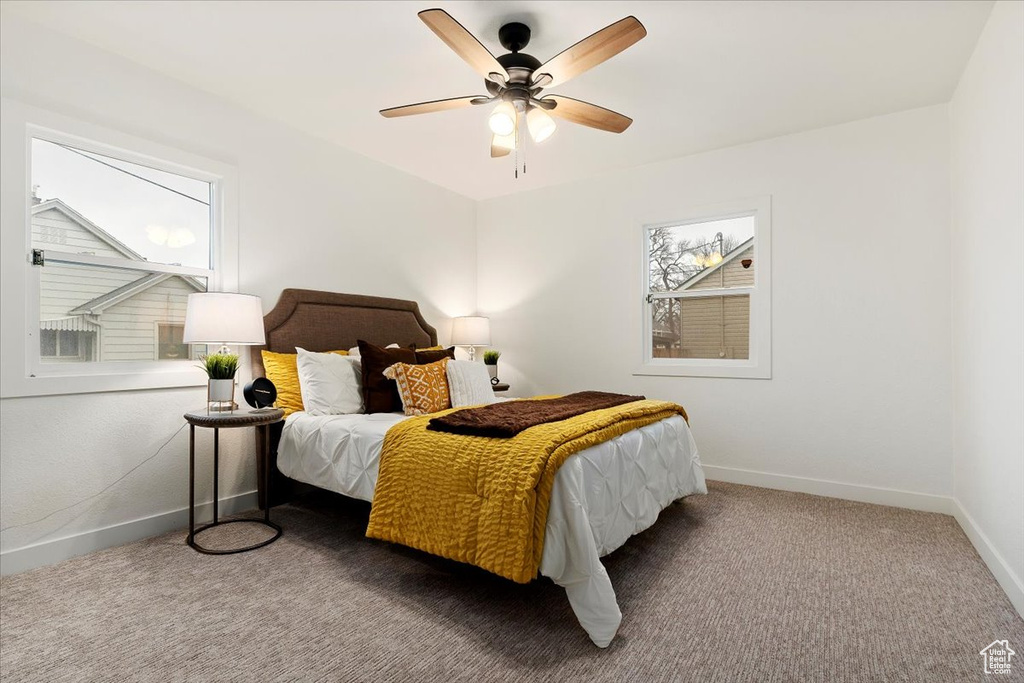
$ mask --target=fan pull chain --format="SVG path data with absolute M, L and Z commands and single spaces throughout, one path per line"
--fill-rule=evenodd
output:
M 522 169 L 523 167 L 523 173 L 525 176 L 527 169 L 527 152 L 526 148 L 528 141 L 529 135 L 523 135 L 523 155 L 524 159 Z
M 518 180 L 518 157 L 520 144 L 519 137 L 518 115 L 516 118 L 516 123 L 514 131 L 514 144 L 515 148 L 514 153 L 514 178 Z

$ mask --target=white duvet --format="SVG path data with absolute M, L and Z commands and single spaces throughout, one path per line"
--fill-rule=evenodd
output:
M 680 497 L 707 491 L 695 443 L 687 423 L 678 415 L 629 432 L 570 457 L 555 476 L 540 572 L 565 589 L 570 603 L 582 627 L 598 647 L 608 647 L 622 618 L 611 582 L 599 558 L 619 548 L 631 536 L 653 525 L 661 510 Z M 299 411 L 287 418 L 278 450 L 278 467 L 287 477 L 372 503 L 384 436 L 389 427 L 406 418 L 401 413 L 313 416 Z

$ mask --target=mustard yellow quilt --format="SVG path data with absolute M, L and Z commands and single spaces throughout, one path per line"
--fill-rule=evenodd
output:
M 367 536 L 412 547 L 436 555 L 474 565 L 523 584 L 538 576 L 551 491 L 558 468 L 573 454 L 614 437 L 677 414 L 687 417 L 683 407 L 666 401 L 642 400 L 532 427 L 509 439 L 468 436 L 426 430 L 429 419 L 450 411 L 410 418 L 393 426 L 385 436 Z

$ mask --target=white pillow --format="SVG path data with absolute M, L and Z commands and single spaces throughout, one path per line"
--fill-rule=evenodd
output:
M 359 358 L 331 353 L 322 353 L 310 352 L 297 347 L 297 367 L 302 398 L 305 412 L 314 415 L 330 415 L 364 413 L 364 408 L 361 375 L 361 363 Z
M 494 403 L 496 400 L 486 367 L 481 363 L 465 360 L 449 360 L 447 364 L 447 376 L 452 407 L 461 407 Z

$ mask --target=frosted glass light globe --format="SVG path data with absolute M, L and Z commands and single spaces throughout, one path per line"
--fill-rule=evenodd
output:
M 513 105 L 509 102 L 503 101 L 495 108 L 491 114 L 488 122 L 490 130 L 496 135 L 501 136 L 506 136 L 510 135 L 514 132 L 516 123 L 516 111 Z

